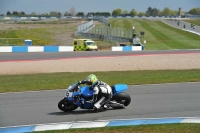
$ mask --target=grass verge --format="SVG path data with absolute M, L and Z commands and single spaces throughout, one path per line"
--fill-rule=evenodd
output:
M 99 128 L 81 129 L 74 129 L 51 131 L 47 131 L 33 132 L 36 133 L 198 133 L 200 132 L 200 128 L 199 124 L 162 124 L 158 125 L 148 125 L 132 126 L 128 126 L 110 127 Z
M 194 70 L 159 70 L 131 71 L 125 71 L 103 72 L 94 72 L 94 74 L 96 74 L 99 79 L 104 81 L 111 85 L 113 85 L 117 83 L 122 83 L 130 85 L 147 84 L 169 83 L 182 82 L 199 82 L 200 80 L 200 69 L 196 69 Z M 66 88 L 73 83 L 79 80 L 82 80 L 86 78 L 86 76 L 90 74 L 89 72 L 84 72 L 80 73 L 52 73 L 44 74 L 22 75 L 0 75 L 0 91 L 1 93 L 8 92 L 20 92 L 24 91 L 43 90 L 61 89 Z
M 24 46 L 24 39 L 31 39 L 34 46 L 38 46 L 49 45 L 53 43 L 55 43 L 55 36 L 59 34 L 63 34 L 69 32 L 75 31 L 76 27 L 74 26 L 72 26 L 68 27 L 63 24 L 60 24 L 58 27 L 57 25 L 53 26 L 51 25 L 49 26 L 45 24 L 44 23 L 43 27 L 37 28 L 33 26 L 31 27 L 33 28 L 24 27 L 20 27 L 20 29 L 14 29 L 0 30 L 0 40 L 0 44 L 7 44 L 7 42 L 4 42 L 6 41 L 1 39 L 2 38 L 8 38 L 8 42 L 9 40 L 8 44 L 22 46 Z M 16 38 L 12 40 L 11 38 Z
M 186 22 L 194 24 L 200 26 L 200 20 L 198 19 L 196 20 L 184 20 L 182 21 L 186 21 Z
M 148 50 L 161 50 L 180 49 L 196 49 L 200 48 L 200 39 L 198 35 L 194 34 L 178 29 L 171 27 L 165 24 L 160 21 L 153 21 L 142 19 L 109 19 L 110 24 L 111 22 L 112 28 L 122 27 L 120 28 L 131 29 L 132 29 L 133 25 L 135 28 L 135 34 L 136 32 L 138 37 L 141 31 L 145 32 L 145 34 L 143 38 L 141 38 L 141 40 L 142 44 L 144 40 L 146 40 L 145 49 Z

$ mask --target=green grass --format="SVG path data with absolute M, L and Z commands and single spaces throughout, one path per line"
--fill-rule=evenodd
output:
M 33 45 L 49 44 L 53 42 L 53 38 L 52 40 L 54 34 L 50 34 L 50 33 L 47 28 L 38 28 L 34 29 L 28 29 L 14 30 L 10 30 L 5 32 L 5 33 L 4 35 L 1 31 L 0 34 L 1 38 L 22 38 L 31 39 L 33 41 Z M 21 41 L 14 41 L 13 43 L 11 39 L 10 41 L 8 42 L 12 44 L 15 43 L 17 45 L 23 45 L 25 44 Z
M 104 81 L 111 85 L 113 85 L 117 83 L 122 83 L 130 85 L 147 84 L 169 83 L 182 82 L 199 82 L 200 80 L 200 69 L 196 69 L 198 70 L 161 70 L 153 71 L 155 70 L 137 71 L 133 71 L 101 72 L 94 72 L 94 74 L 96 74 L 99 79 Z M 52 73 L 44 74 L 22 75 L 0 75 L 0 92 L 18 92 L 25 91 L 42 90 L 61 89 L 66 88 L 73 83 L 79 80 L 82 80 L 86 78 L 86 76 L 90 74 L 89 72 L 84 72 L 80 73 Z
M 132 29 L 133 26 L 135 26 L 135 31 L 138 35 L 142 31 L 146 32 L 145 33 L 144 38 L 141 38 L 141 39 L 142 44 L 144 40 L 146 40 L 145 49 L 148 50 L 161 50 L 180 49 L 199 49 L 200 47 L 200 40 L 199 35 L 194 34 L 171 27 L 159 21 L 151 21 L 143 19 L 109 19 L 110 24 L 111 22 L 112 27 L 119 27 L 128 29 Z
M 20 21 L 16 23 L 19 24 L 67 24 L 72 23 L 74 22 L 62 20 L 56 21 L 58 20 L 54 21 Z
M 42 28 L 24 28 L 16 30 L 0 30 L 0 37 L 2 38 L 17 38 L 30 39 L 32 40 L 32 44 L 36 46 L 38 45 L 39 46 L 51 44 L 55 41 L 54 38 L 57 33 L 62 34 L 71 31 L 75 31 L 76 26 L 72 27 L 68 27 L 64 25 L 60 25 L 62 26 L 54 26 L 49 27 L 45 26 Z M 24 42 L 20 39 L 16 41 L 16 39 L 15 40 L 9 39 L 9 44 L 18 45 L 24 45 Z M 5 40 L 0 39 L 0 44 L 7 44 L 7 42 L 5 42 Z
M 0 20 L 0 24 L 2 22 L 8 22 L 13 20 Z
M 200 131 L 200 125 L 198 124 L 162 124 L 158 125 L 147 125 L 131 126 L 127 126 L 109 127 L 96 128 L 82 129 L 73 129 L 63 130 L 47 131 L 33 132 L 36 133 L 199 133 Z
M 200 19 L 196 19 L 198 20 L 182 20 L 185 21 L 189 23 L 196 24 L 194 25 L 200 26 Z

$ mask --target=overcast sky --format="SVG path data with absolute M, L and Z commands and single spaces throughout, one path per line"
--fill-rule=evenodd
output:
M 138 12 L 146 12 L 147 8 L 150 7 L 154 7 L 160 10 L 164 10 L 164 7 L 168 7 L 173 10 L 178 10 L 179 7 L 181 7 L 183 11 L 188 11 L 192 8 L 200 7 L 200 0 L 0 0 L 0 14 L 6 14 L 8 10 L 12 13 L 14 11 L 19 11 L 17 12 L 23 11 L 27 14 L 29 14 L 32 12 L 38 13 L 36 14 L 48 13 L 51 11 L 55 11 L 63 13 L 67 10 L 69 13 L 70 8 L 74 7 L 77 13 L 78 12 L 82 12 L 86 13 L 91 12 L 108 12 L 112 13 L 114 9 L 118 8 L 122 9 L 122 11 L 126 10 L 130 11 L 130 10 L 134 9 Z

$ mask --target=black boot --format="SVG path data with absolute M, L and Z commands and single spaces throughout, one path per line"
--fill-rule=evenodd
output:
M 102 107 L 98 108 L 94 107 L 95 114 L 96 113 L 104 111 L 103 110 L 103 108 Z

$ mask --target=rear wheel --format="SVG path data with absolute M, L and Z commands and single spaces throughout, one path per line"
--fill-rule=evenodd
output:
M 131 98 L 129 94 L 122 92 L 118 94 L 113 96 L 112 100 L 114 100 L 119 103 L 125 105 L 123 106 L 128 106 L 130 104 L 131 100 Z M 119 108 L 124 108 L 122 107 L 116 107 Z
M 78 106 L 73 104 L 74 103 L 72 103 L 65 99 L 63 99 L 58 103 L 58 107 L 61 111 L 68 112 L 72 111 L 78 108 Z

